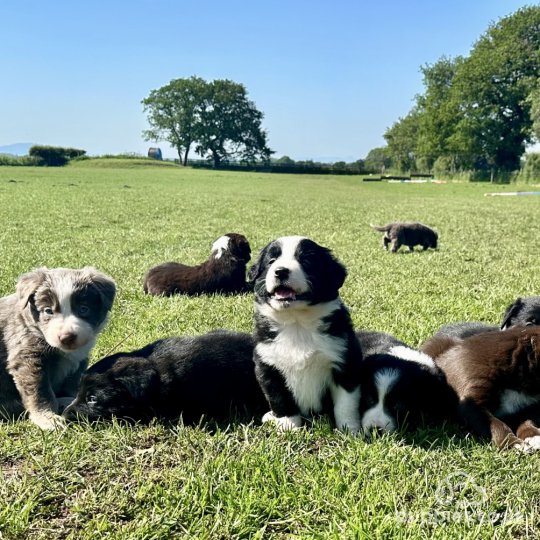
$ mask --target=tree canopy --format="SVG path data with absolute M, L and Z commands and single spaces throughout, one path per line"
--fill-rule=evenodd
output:
M 259 159 L 268 160 L 273 152 L 267 145 L 267 134 L 261 127 L 263 114 L 247 96 L 247 91 L 243 85 L 229 80 L 216 80 L 209 82 L 194 76 L 186 79 L 176 79 L 156 90 L 152 90 L 149 96 L 142 100 L 150 128 L 142 133 L 146 140 L 166 140 L 177 150 L 181 163 L 187 164 L 188 155 L 193 145 L 198 155 L 211 159 L 216 167 L 225 159 L 234 158 L 249 162 Z
M 385 133 L 389 152 L 395 164 L 402 168 L 413 168 L 420 164 L 430 167 L 439 159 L 457 169 L 512 170 L 519 168 L 520 158 L 526 147 L 538 133 L 540 126 L 540 97 L 539 93 L 540 59 L 540 6 L 525 7 L 490 26 L 473 47 L 469 56 L 452 59 L 444 57 L 435 63 L 421 68 L 425 89 L 424 93 L 416 97 L 414 106 L 410 113 L 396 122 Z

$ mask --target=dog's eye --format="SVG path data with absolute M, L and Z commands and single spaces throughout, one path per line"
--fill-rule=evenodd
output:
M 79 307 L 79 314 L 82 316 L 88 315 L 90 308 L 85 304 L 81 304 Z
M 275 258 L 271 258 L 270 260 L 269 258 L 268 264 L 270 265 L 274 263 L 277 259 Z
M 47 307 L 43 309 L 43 312 L 47 315 L 53 315 L 54 312 L 52 308 L 51 307 Z
M 86 403 L 89 405 L 93 405 L 97 404 L 97 400 L 98 401 L 96 396 L 92 394 L 90 394 L 86 396 Z
M 529 319 L 526 323 L 526 325 L 536 325 L 537 323 L 536 324 L 536 319 L 532 318 L 534 319 Z

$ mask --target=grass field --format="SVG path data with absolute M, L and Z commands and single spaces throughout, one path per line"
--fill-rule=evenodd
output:
M 460 320 L 499 322 L 505 307 L 519 295 L 540 294 L 538 227 L 540 199 L 533 197 L 483 197 L 486 191 L 513 191 L 517 187 L 464 184 L 424 185 L 362 183 L 358 177 L 298 176 L 184 170 L 173 166 L 150 167 L 127 161 L 84 161 L 61 169 L 0 167 L 0 295 L 12 293 L 18 275 L 37 266 L 94 266 L 116 278 L 119 291 L 109 324 L 92 353 L 91 362 L 118 350 L 129 350 L 168 335 L 197 334 L 221 327 L 246 331 L 252 330 L 252 297 L 147 298 L 142 292 L 142 275 L 151 265 L 171 259 L 194 264 L 207 258 L 213 241 L 226 232 L 241 232 L 249 238 L 254 256 L 270 239 L 287 234 L 303 234 L 332 249 L 350 272 L 341 293 L 357 327 L 388 331 L 415 347 L 444 323 Z M 327 538 L 540 538 L 540 456 L 503 453 L 452 428 L 381 437 L 371 442 L 336 432 L 323 420 L 296 433 L 276 434 L 269 426 L 245 425 L 189 427 L 159 424 L 130 427 L 121 424 L 73 425 L 62 433 L 43 433 L 27 422 L 0 423 L 0 539 Z M 395 220 L 419 220 L 439 230 L 440 250 L 391 255 L 381 250 L 381 237 L 367 225 Z

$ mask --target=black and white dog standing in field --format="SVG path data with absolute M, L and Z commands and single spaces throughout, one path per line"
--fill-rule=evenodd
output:
M 356 433 L 361 428 L 359 411 L 361 350 L 353 329 L 349 313 L 339 297 L 339 291 L 346 277 L 346 269 L 332 254 L 330 250 L 305 237 L 287 236 L 273 241 L 264 248 L 249 273 L 249 279 L 254 282 L 255 300 L 256 345 L 254 356 L 257 378 L 272 410 L 263 416 L 263 422 L 273 422 L 283 429 L 293 429 L 301 426 L 303 416 L 323 411 L 325 403 L 331 402 L 337 427 Z

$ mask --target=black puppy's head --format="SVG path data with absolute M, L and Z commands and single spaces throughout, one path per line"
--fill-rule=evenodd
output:
M 249 243 L 246 237 L 237 233 L 227 233 L 227 234 L 217 239 L 212 246 L 212 257 L 219 260 L 225 253 L 232 257 L 246 263 L 251 259 L 251 251 Z
M 159 391 L 159 375 L 156 369 L 143 358 L 124 358 L 115 362 L 111 368 L 103 372 L 88 372 L 82 377 L 76 399 L 63 411 L 63 416 L 69 420 L 75 420 L 79 417 L 84 417 L 90 420 L 106 419 L 114 417 L 133 420 L 143 420 L 152 416 L 152 410 L 153 403 Z
M 501 323 L 501 330 L 505 330 L 511 327 L 519 325 L 540 325 L 540 296 L 530 296 L 532 297 L 519 298 L 507 308 Z
M 430 247 L 434 249 L 436 249 L 438 245 L 438 234 L 434 231 L 433 230 L 433 235 L 431 239 L 430 240 Z
M 261 304 L 265 303 L 275 310 L 285 309 L 326 302 L 336 299 L 346 277 L 346 269 L 332 254 L 330 250 L 305 237 L 296 236 L 280 237 L 262 249 L 257 260 L 251 268 L 248 275 L 249 282 L 254 284 L 257 302 Z

